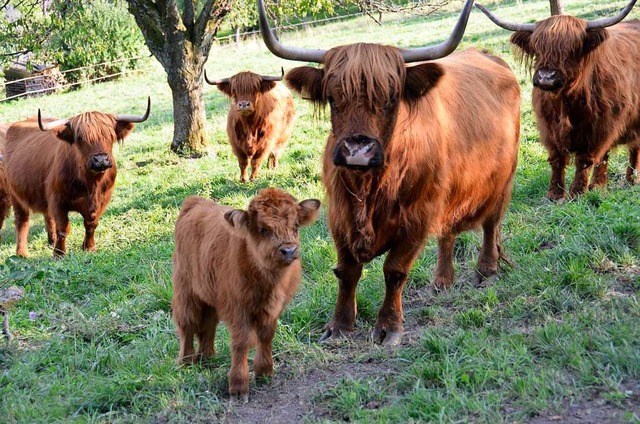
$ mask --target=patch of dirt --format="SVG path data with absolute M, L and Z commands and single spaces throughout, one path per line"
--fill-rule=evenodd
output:
M 335 412 L 317 403 L 318 399 L 344 379 L 385 378 L 397 371 L 398 362 L 382 356 L 393 355 L 394 350 L 411 343 L 411 336 L 407 333 L 401 346 L 394 348 L 383 348 L 373 345 L 364 332 L 358 331 L 349 339 L 340 340 L 321 347 L 328 355 L 333 357 L 320 366 L 310 369 L 299 375 L 295 375 L 296 370 L 284 364 L 280 364 L 271 383 L 257 385 L 251 381 L 249 402 L 245 404 L 234 402 L 229 402 L 226 413 L 226 423 L 270 423 L 285 424 L 300 423 L 309 420 L 348 420 L 348 417 L 336 416 Z M 382 406 L 376 401 L 365 407 L 376 409 Z
M 546 413 L 532 419 L 529 423 L 532 424 L 607 424 L 630 423 L 640 422 L 640 383 L 630 384 L 632 383 L 622 384 L 625 398 L 617 403 L 613 403 L 599 396 L 595 399 L 574 404 L 565 403 L 562 408 L 562 412 L 557 413 L 553 412 Z

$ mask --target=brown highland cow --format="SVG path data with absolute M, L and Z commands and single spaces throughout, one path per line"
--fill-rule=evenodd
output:
M 276 167 L 280 156 L 289 139 L 295 114 L 293 100 L 291 93 L 280 81 L 282 77 L 266 76 L 259 75 L 252 72 L 241 72 L 229 78 L 213 81 L 207 79 L 205 71 L 205 79 L 209 84 L 214 85 L 222 92 L 232 100 L 227 120 L 227 134 L 234 154 L 238 160 L 241 174 L 239 179 L 243 182 L 247 182 L 247 168 L 250 162 L 252 168 L 250 178 L 251 182 L 256 179 L 263 160 L 268 159 L 267 165 L 272 168 Z

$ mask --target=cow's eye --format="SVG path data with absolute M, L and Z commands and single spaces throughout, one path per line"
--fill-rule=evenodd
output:
M 338 111 L 335 101 L 333 97 L 329 96 L 327 99 L 331 109 L 331 112 L 334 113 Z
M 264 237 L 270 237 L 272 233 L 268 228 L 262 227 L 259 230 L 260 234 Z

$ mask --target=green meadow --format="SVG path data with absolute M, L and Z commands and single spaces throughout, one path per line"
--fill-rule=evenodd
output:
M 256 191 L 269 186 L 281 187 L 300 199 L 325 196 L 321 178 L 321 156 L 329 127 L 328 116 L 315 116 L 312 106 L 296 96 L 297 118 L 292 138 L 276 170 L 263 169 L 257 181 L 243 184 L 225 132 L 228 101 L 215 87 L 205 86 L 209 147 L 206 155 L 197 159 L 180 158 L 169 151 L 173 131 L 171 95 L 163 69 L 151 58 L 129 77 L 68 92 L 0 104 L 0 120 L 5 124 L 36 115 L 39 107 L 45 115 L 63 117 L 90 110 L 131 114 L 144 112 L 147 95 L 152 99 L 151 116 L 114 150 L 119 170 L 113 197 L 96 231 L 96 253 L 81 251 L 84 230 L 80 216 L 73 214 L 65 259 L 52 260 L 41 215 L 32 215 L 28 259 L 16 258 L 12 216 L 0 232 L 0 287 L 22 286 L 27 294 L 12 310 L 10 322 L 15 339 L 10 345 L 0 341 L 0 423 L 70 422 L 167 423 L 219 422 L 549 422 L 575 422 L 566 418 L 589 410 L 603 418 L 592 422 L 640 422 L 640 187 L 625 184 L 626 148 L 620 148 L 611 155 L 608 188 L 559 205 L 545 200 L 550 172 L 532 114 L 530 72 L 513 57 L 507 33 L 474 9 L 459 50 L 471 46 L 489 50 L 509 61 L 522 87 L 522 135 L 512 201 L 502 225 L 503 247 L 515 266 L 504 266 L 491 288 L 476 288 L 470 285 L 482 234 L 469 231 L 458 238 L 455 249 L 456 284 L 451 290 L 436 295 L 430 290 L 436 255 L 435 240 L 430 240 L 413 268 L 404 295 L 406 335 L 398 348 L 380 348 L 368 339 L 384 295 L 383 256 L 367 264 L 358 287 L 356 331 L 352 339 L 326 346 L 316 343 L 332 314 L 338 287 L 332 269 L 337 262 L 324 211 L 317 223 L 301 230 L 303 284 L 281 317 L 274 342 L 275 376 L 267 385 L 251 380 L 249 405 L 229 403 L 226 374 L 230 365 L 229 337 L 223 325 L 217 336 L 215 359 L 192 367 L 177 367 L 178 340 L 171 317 L 173 226 L 182 201 L 192 194 L 243 209 Z M 361 41 L 416 47 L 440 42 L 447 37 L 457 18 L 457 9 L 429 16 L 387 15 L 379 26 L 366 16 L 281 34 L 286 44 L 321 48 Z M 210 78 L 227 77 L 244 70 L 276 75 L 299 64 L 272 57 L 259 38 L 213 48 L 206 69 Z M 548 16 L 548 0 L 487 4 L 504 18 L 527 23 Z M 626 1 L 565 0 L 566 13 L 593 19 L 617 12 Z M 638 6 L 630 17 L 640 17 Z

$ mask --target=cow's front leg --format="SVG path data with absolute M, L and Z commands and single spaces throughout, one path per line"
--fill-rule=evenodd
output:
M 454 281 L 453 254 L 453 249 L 456 235 L 452 234 L 447 234 L 438 239 L 437 246 L 437 259 L 434 284 L 437 290 L 447 289 L 451 287 Z
M 240 181 L 244 183 L 248 180 L 247 170 L 249 163 L 249 159 L 248 157 L 243 155 L 239 155 L 238 157 L 238 161 L 240 170 Z
M 593 157 L 581 154 L 576 154 L 575 160 L 575 164 L 576 168 L 574 179 L 570 187 L 569 194 L 572 198 L 577 196 L 585 192 L 587 188 L 589 173 L 594 163 Z
M 356 299 L 356 288 L 362 272 L 363 265 L 356 261 L 346 247 L 338 247 L 338 264 L 334 270 L 334 272 L 338 280 L 338 295 L 332 320 L 325 327 L 325 331 L 319 341 L 324 342 L 332 339 L 339 338 L 353 331 L 357 312 Z
M 640 184 L 640 145 L 633 147 L 629 147 L 629 165 L 626 172 L 626 179 L 628 183 L 632 185 L 636 184 Z M 640 144 L 637 140 L 636 144 Z
M 259 170 L 260 170 L 263 160 L 263 153 L 261 152 L 257 152 L 251 160 L 251 165 L 252 171 L 251 169 L 250 181 L 254 181 L 257 179 Z
M 407 280 L 409 272 L 422 247 L 421 243 L 406 240 L 397 244 L 389 251 L 383 267 L 386 288 L 384 301 L 378 313 L 378 317 L 372 335 L 374 343 L 385 345 L 396 345 L 400 343 L 404 331 L 403 322 L 402 292 Z
M 232 400 L 240 400 L 246 403 L 248 401 L 249 381 L 248 361 L 249 343 L 249 328 L 238 328 L 230 327 L 231 337 L 231 349 L 232 363 L 231 368 L 228 374 L 229 392 Z
M 258 343 L 254 360 L 254 370 L 256 378 L 262 378 L 271 377 L 273 373 L 272 344 L 276 328 L 276 321 L 273 322 L 265 323 L 257 329 L 256 333 L 258 339 Z
M 95 213 L 91 213 L 90 215 L 84 217 L 85 237 L 83 243 L 83 250 L 88 251 L 95 251 L 95 241 L 94 236 L 95 230 L 98 225 L 99 219 Z
M 45 229 L 46 227 L 48 245 L 52 247 L 56 244 L 56 230 L 55 221 L 52 215 L 48 212 L 44 213 Z
M 29 225 L 30 211 L 26 208 L 22 207 L 19 203 L 14 201 L 13 203 L 14 211 L 14 221 L 16 233 L 16 255 L 26 257 L 28 253 L 28 248 L 27 241 L 29 229 Z
M 546 197 L 551 200 L 559 200 L 564 198 L 565 192 L 565 170 L 568 163 L 568 154 L 561 152 L 554 148 L 548 148 L 548 161 L 551 167 L 551 177 L 548 191 Z
M 63 257 L 66 253 L 66 238 L 70 230 L 70 225 L 68 217 L 68 212 L 56 209 L 52 211 L 52 215 L 55 221 L 55 225 L 57 232 L 56 236 L 56 240 L 53 253 L 53 257 Z
M 603 157 L 593 168 L 591 181 L 588 188 L 591 190 L 595 188 L 606 187 L 608 180 L 608 165 L 609 153 L 607 152 Z

